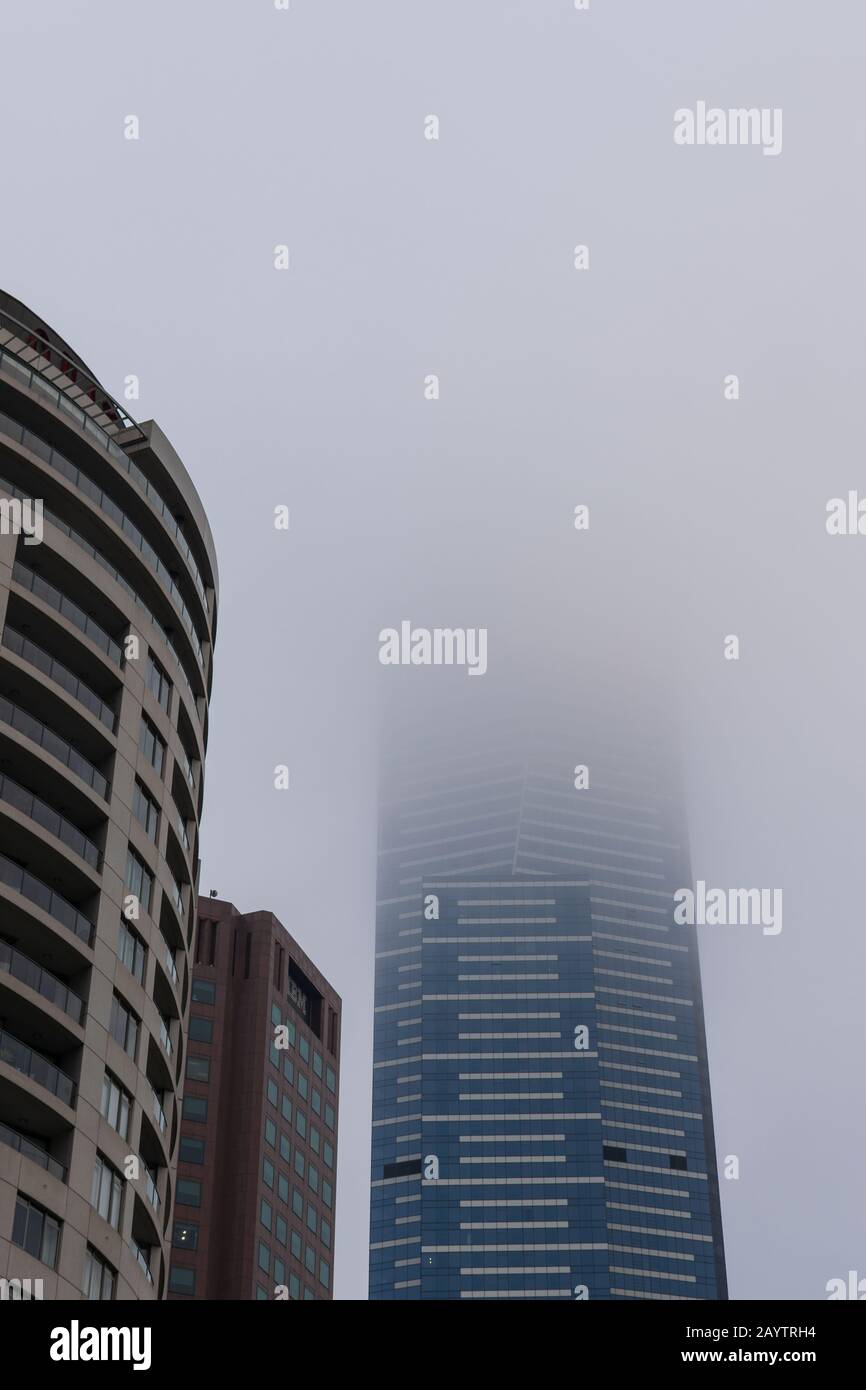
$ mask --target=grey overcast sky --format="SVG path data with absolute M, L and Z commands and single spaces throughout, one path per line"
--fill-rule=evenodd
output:
M 731 1297 L 821 1299 L 828 1279 L 866 1270 L 864 1051 L 864 537 L 829 537 L 826 501 L 866 487 L 864 463 L 864 187 L 866 10 L 848 0 L 598 0 L 579 13 L 571 0 L 293 0 L 287 13 L 268 0 L 3 0 L 1 284 L 44 316 L 119 397 L 130 372 L 142 381 L 136 416 L 156 419 L 177 448 L 205 502 L 220 556 L 221 600 L 200 881 L 245 910 L 272 908 L 334 983 L 345 1001 L 335 1295 L 365 1297 L 366 1277 L 377 731 L 380 697 L 406 674 L 377 665 L 378 631 L 401 621 L 489 628 L 489 659 L 531 664 L 538 649 L 567 652 L 578 672 L 592 632 L 603 632 L 626 689 L 663 674 L 682 730 L 694 875 L 715 885 L 784 889 L 782 934 L 700 928 L 718 1153 L 740 1157 L 740 1180 L 721 1184 Z M 673 111 L 697 105 L 782 109 L 782 148 L 676 146 Z M 274 764 L 291 766 L 291 791 L 273 791 Z M 292 508 L 288 535 L 272 528 L 277 503 Z M 573 530 L 576 504 L 591 506 L 590 531 Z M 466 681 L 465 672 L 429 669 L 425 680 Z M 440 376 L 440 400 L 424 400 L 424 377 Z M 740 661 L 723 659 L 726 635 L 740 637 Z M 275 245 L 289 245 L 290 270 L 274 269 Z M 589 270 L 574 269 L 575 245 L 589 246 Z M 740 399 L 724 399 L 727 375 L 740 377 Z M 139 117 L 140 139 L 124 139 L 126 116 Z M 439 117 L 439 141 L 424 139 L 427 116 Z

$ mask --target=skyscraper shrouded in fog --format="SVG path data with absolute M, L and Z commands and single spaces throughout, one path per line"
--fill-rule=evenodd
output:
M 370 1283 L 371 1299 L 726 1299 L 727 1292 L 695 929 L 673 925 L 673 893 L 691 879 L 676 778 L 660 743 L 616 735 L 612 721 L 551 720 L 527 735 L 521 722 L 491 720 L 471 731 L 428 733 L 422 720 L 409 739 L 394 737 L 382 771 L 377 917 Z
M 217 598 L 216 559 L 208 522 L 192 482 L 167 439 L 152 421 L 138 426 L 95 379 L 77 354 L 22 303 L 0 292 L 0 984 L 0 1278 L 12 1296 L 39 1279 L 45 1299 L 153 1299 L 164 1295 L 167 1285 L 190 980 L 189 950 L 195 923 L 198 846 Z

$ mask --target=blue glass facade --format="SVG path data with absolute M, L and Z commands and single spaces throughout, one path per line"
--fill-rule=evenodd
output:
M 437 747 L 397 761 L 386 776 L 381 809 L 373 1121 L 370 1298 L 717 1299 L 727 1297 L 696 944 L 692 930 L 673 925 L 673 892 L 690 881 L 680 818 L 661 758 L 610 747 L 593 755 L 589 789 L 574 789 L 574 759 L 557 746 L 523 746 L 517 758 L 492 739 L 466 756 Z

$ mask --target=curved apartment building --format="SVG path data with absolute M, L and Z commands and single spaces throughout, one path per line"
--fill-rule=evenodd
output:
M 153 421 L 139 425 L 110 397 L 74 351 L 23 304 L 0 291 L 0 1296 L 18 1296 L 19 1286 L 45 1298 L 161 1298 L 167 1285 L 190 974 L 190 950 L 195 924 L 199 832 L 217 594 L 216 560 L 210 530 L 196 491 L 174 450 Z

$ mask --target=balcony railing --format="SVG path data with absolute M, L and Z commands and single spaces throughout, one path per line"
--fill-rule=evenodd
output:
M 146 1191 L 148 1199 L 154 1211 L 159 1214 L 161 1201 L 154 1178 L 150 1171 L 145 1164 L 142 1164 L 144 1170 Z
M 173 1045 L 168 1027 L 164 1019 L 160 1018 L 160 1040 L 167 1056 L 171 1057 L 173 1054 Z
M 0 940 L 0 968 L 9 972 L 13 977 L 31 988 L 63 1011 L 76 1023 L 80 1023 L 84 1012 L 84 1001 L 62 981 L 16 948 Z
M 131 1240 L 130 1247 L 139 1267 L 149 1283 L 154 1284 L 153 1276 L 151 1272 L 148 1258 L 144 1251 L 133 1238 Z
M 16 560 L 13 565 L 12 576 L 13 580 L 63 616 L 75 626 L 107 656 L 118 665 L 122 665 L 122 650 L 120 645 L 97 623 L 88 614 L 53 585 L 29 567 Z
M 59 408 L 72 416 L 110 455 L 116 464 L 130 475 L 164 521 L 188 563 L 193 580 L 203 602 L 207 608 L 206 590 L 191 548 L 169 505 L 138 466 L 103 428 L 85 410 L 73 403 L 72 395 L 85 400 L 90 410 L 102 410 L 107 423 L 117 432 L 137 428 L 142 443 L 147 437 L 117 402 L 108 398 L 102 387 L 91 378 L 88 392 L 82 392 L 76 380 L 87 376 L 77 365 L 60 363 L 68 374 L 69 385 L 60 391 L 46 379 L 45 375 L 6 351 L 0 351 L 0 367 L 52 399 Z M 38 338 L 31 329 L 3 313 L 2 326 L 13 331 L 46 357 L 57 350 Z
M 165 1134 L 167 1130 L 167 1120 L 162 1103 L 157 1092 L 152 1088 L 152 1097 L 153 1113 L 161 1134 Z
M 18 705 L 0 696 L 0 719 L 14 729 L 37 744 L 61 762 L 102 797 L 107 800 L 109 787 L 107 779 L 81 754 L 70 744 Z
M 113 733 L 116 722 L 115 712 L 82 680 L 50 654 L 15 629 L 7 625 L 3 633 L 2 644 L 33 666 L 61 687 L 82 705 Z
M 0 1122 L 0 1141 L 39 1165 L 61 1181 L 66 1182 L 66 1168 L 56 1160 L 36 1143 L 25 1136 L 5 1125 Z
M 0 853 L 0 883 L 4 884 L 28 899 L 72 932 L 88 946 L 92 943 L 94 924 L 70 902 L 28 871 Z
M 170 881 L 171 898 L 182 921 L 184 917 L 184 909 L 183 900 L 180 888 L 171 871 L 167 870 Z
M 0 419 L 0 429 L 15 438 L 87 495 L 99 509 L 112 519 L 141 554 L 172 600 L 195 649 L 200 664 L 204 669 L 204 654 L 193 620 L 185 601 L 168 568 L 128 515 L 91 479 L 69 460 L 35 434 L 4 415 Z M 129 465 L 128 457 L 123 453 L 124 461 Z M 176 528 L 177 524 L 172 517 L 172 525 Z M 202 594 L 206 613 L 207 604 Z
M 31 1079 L 54 1095 L 68 1106 L 72 1105 L 75 1087 L 72 1079 L 62 1071 L 50 1060 L 34 1050 L 17 1038 L 7 1032 L 0 1030 L 0 1060 Z
M 0 799 L 13 806 L 57 838 L 92 867 L 98 869 L 100 856 L 98 848 L 87 836 L 63 816 L 38 797 L 7 776 L 0 774 Z
M 174 950 L 165 942 L 165 948 L 164 957 L 163 957 L 165 968 L 174 985 L 177 986 L 179 979 Z
M 197 709 L 197 702 L 185 668 L 172 639 L 163 625 L 121 572 L 97 549 L 77 531 L 47 507 L 43 507 L 43 517 L 84 550 L 116 581 L 133 600 L 156 629 L 174 659 L 193 706 Z M 29 495 L 7 480 L 0 478 L 0 489 L 12 497 L 28 500 Z M 15 424 L 0 412 L 0 432 L 6 426 Z

